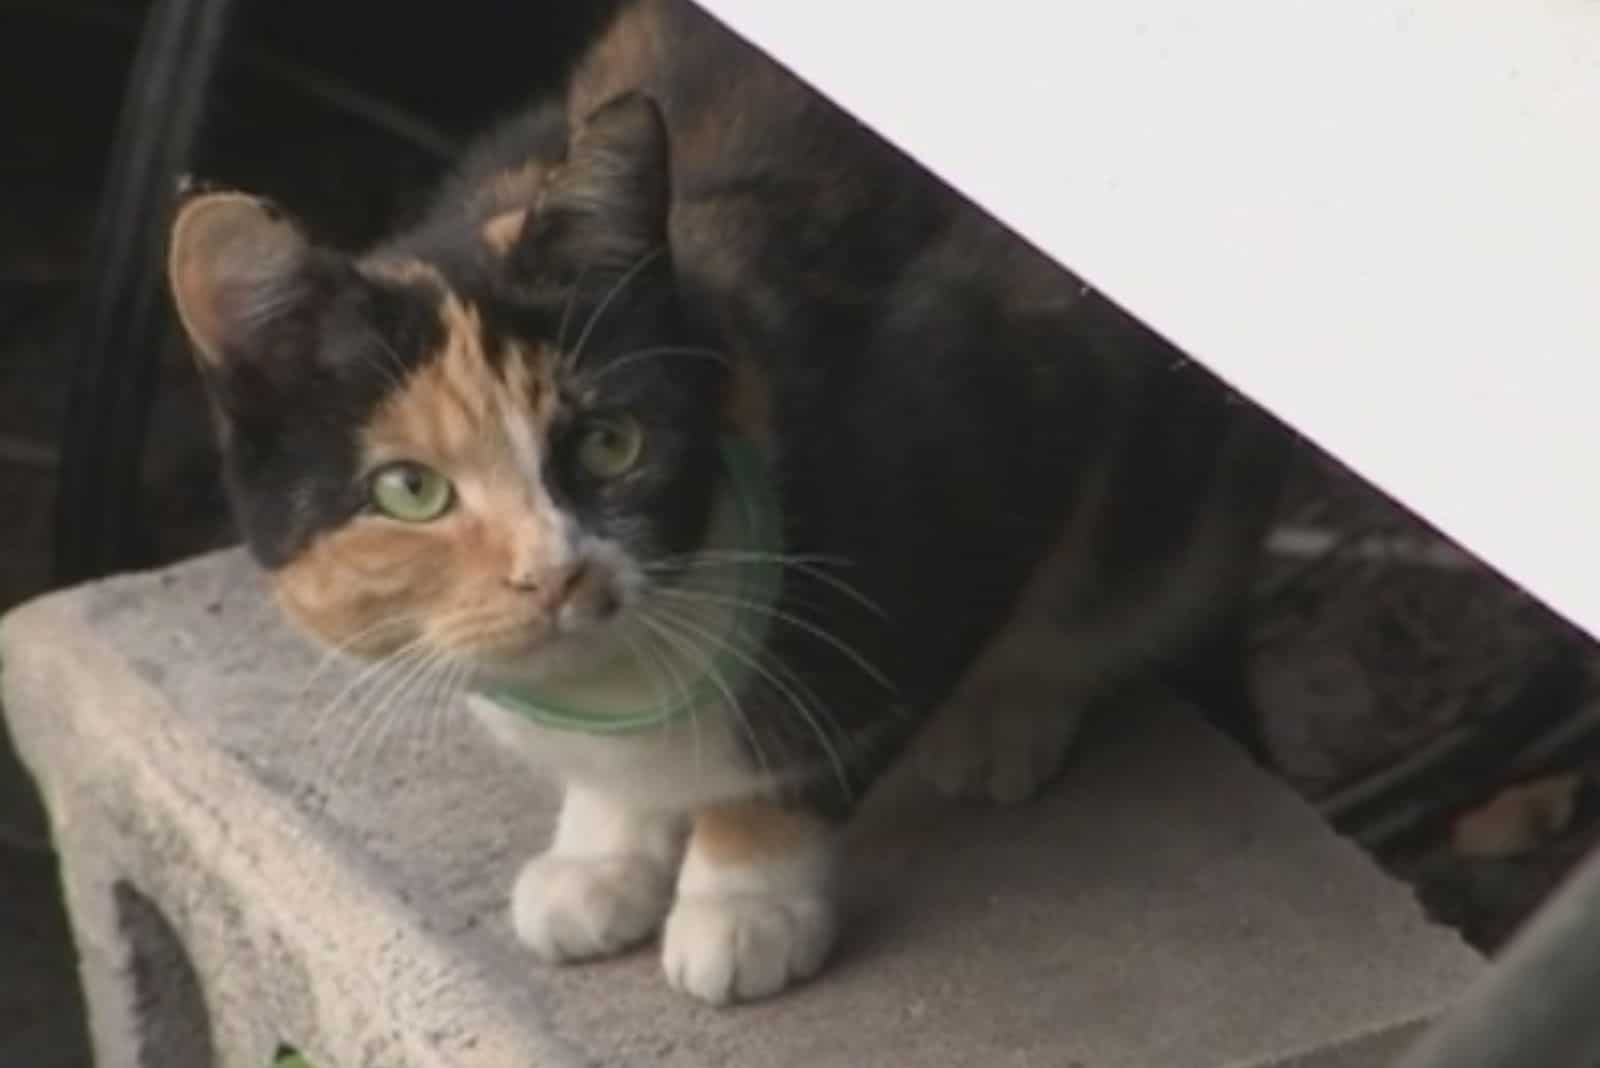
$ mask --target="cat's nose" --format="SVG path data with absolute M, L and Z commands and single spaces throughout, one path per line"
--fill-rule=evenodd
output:
M 511 574 L 505 577 L 504 582 L 511 589 L 518 592 L 531 593 L 538 592 L 543 585 L 539 576 L 531 571 L 524 571 Z
M 604 566 L 579 567 L 569 579 L 561 595 L 555 599 L 558 623 L 562 628 L 572 630 L 610 619 L 620 611 L 622 605 L 613 579 Z
M 568 598 L 575 587 L 582 581 L 585 568 L 584 562 L 575 562 L 564 567 L 526 568 L 513 572 L 505 577 L 505 584 L 514 591 L 534 594 L 547 592 L 553 604 L 558 604 Z

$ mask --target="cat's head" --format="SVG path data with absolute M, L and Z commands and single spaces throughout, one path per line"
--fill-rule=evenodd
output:
M 458 654 L 492 670 L 537 673 L 594 651 L 645 592 L 703 539 L 716 491 L 729 376 L 722 360 L 690 332 L 676 295 L 667 232 L 669 192 L 664 128 L 653 103 L 630 96 L 597 111 L 528 205 L 484 218 L 480 256 L 429 255 L 427 242 L 401 242 L 359 258 L 320 246 L 271 205 L 240 193 L 191 196 L 178 210 L 169 257 L 169 284 L 216 410 L 228 486 L 241 532 L 292 617 L 323 640 L 373 655 L 411 644 Z

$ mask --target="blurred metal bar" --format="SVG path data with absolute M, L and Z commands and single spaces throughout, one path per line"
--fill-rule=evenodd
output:
M 176 180 L 188 161 L 223 44 L 233 0 L 153 0 L 128 79 L 91 245 L 91 273 L 85 283 L 75 337 L 55 518 L 54 578 L 59 584 L 80 581 L 135 563 L 140 506 L 141 460 L 157 375 L 157 360 L 167 326 L 160 261 Z
M 1395 1068 L 1596 1068 L 1600 1063 L 1600 1012 L 1595 1001 L 1600 990 L 1600 852 L 1593 852 L 1552 898 L 1532 918 L 1477 987 L 1446 1018 L 1433 1027 Z

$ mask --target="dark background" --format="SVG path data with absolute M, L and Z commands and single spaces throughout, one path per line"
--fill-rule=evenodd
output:
M 548 88 L 605 5 L 592 2 L 375 2 L 371 0 L 238 0 L 226 39 L 223 67 L 203 102 L 203 123 L 191 170 L 198 177 L 275 197 L 330 242 L 360 246 L 405 218 L 447 165 L 451 146 Z M 0 612 L 49 586 L 55 509 L 72 355 L 80 333 L 84 282 L 95 269 L 92 234 L 132 60 L 149 5 L 139 0 L 0 0 Z M 26 779 L 0 730 L 0 1065 L 73 1068 L 88 1066 L 70 944 L 57 898 L 54 860 Z M 216 483 L 205 412 L 187 352 L 171 334 L 156 348 L 160 367 L 137 514 L 128 517 L 136 567 L 169 561 L 233 540 Z
M 362 245 L 404 220 L 441 173 L 456 145 L 499 116 L 513 112 L 551 85 L 606 5 L 584 2 L 403 4 L 237 0 L 216 82 L 203 94 L 201 128 L 189 170 L 198 178 L 265 194 L 285 204 L 327 242 Z M 98 427 L 78 427 L 65 441 L 69 363 L 86 320 L 83 285 L 96 269 L 95 210 L 104 189 L 119 111 L 127 94 L 130 63 L 148 5 L 130 0 L 0 0 L 0 461 L 33 469 L 20 477 L 27 507 L 0 522 L 0 543 L 48 550 L 53 476 L 44 470 Z M 130 529 L 131 554 L 121 564 L 155 564 L 216 543 L 220 513 L 192 370 L 176 337 L 159 338 L 153 347 L 134 337 L 111 358 L 133 364 L 145 349 L 158 348 L 161 373 L 149 410 L 154 414 L 142 494 L 133 512 L 112 519 Z M 42 587 L 51 572 L 32 551 L 0 553 L 0 606 Z

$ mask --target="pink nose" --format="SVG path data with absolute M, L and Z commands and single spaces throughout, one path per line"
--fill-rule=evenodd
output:
M 611 618 L 621 609 L 621 602 L 613 583 L 607 579 L 603 569 L 581 561 L 562 568 L 550 570 L 538 576 L 526 575 L 507 577 L 507 585 L 514 590 L 538 598 L 540 611 L 548 617 L 555 617 L 563 627 L 577 627 Z
M 506 584 L 515 591 L 533 594 L 544 594 L 554 605 L 566 600 L 584 579 L 587 565 L 580 561 L 559 568 L 537 569 L 530 567 L 506 577 Z

